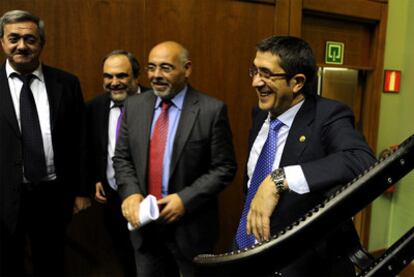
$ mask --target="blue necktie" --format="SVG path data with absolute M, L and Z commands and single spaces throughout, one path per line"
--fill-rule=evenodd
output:
M 273 119 L 270 123 L 269 133 L 266 141 L 259 156 L 251 181 L 248 191 L 242 214 L 238 228 L 236 236 L 236 242 L 239 250 L 250 246 L 255 243 L 255 239 L 253 234 L 247 236 L 246 229 L 247 215 L 250 208 L 250 205 L 253 198 L 254 197 L 259 186 L 266 177 L 271 172 L 275 157 L 276 153 L 278 132 L 283 125 L 283 123 L 277 119 Z

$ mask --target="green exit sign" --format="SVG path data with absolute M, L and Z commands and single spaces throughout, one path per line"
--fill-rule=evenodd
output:
M 328 64 L 343 64 L 344 48 L 344 43 L 331 41 L 327 41 L 326 43 L 325 56 L 325 63 Z

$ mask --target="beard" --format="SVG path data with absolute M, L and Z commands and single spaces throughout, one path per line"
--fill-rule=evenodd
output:
M 167 88 L 166 90 L 162 91 L 156 90 L 158 89 L 153 88 L 154 94 L 159 97 L 165 99 L 171 99 L 173 96 L 171 92 L 171 87 Z
M 174 96 L 172 90 L 172 84 L 163 78 L 159 78 L 152 81 L 151 80 L 151 85 L 153 89 L 155 95 L 161 98 L 166 99 L 170 99 Z M 162 90 L 157 89 L 157 86 L 162 86 L 165 88 Z
M 127 98 L 128 94 L 127 95 L 126 91 L 121 92 L 117 91 L 116 94 L 114 91 L 110 91 L 110 96 L 111 100 L 117 103 L 122 103 Z
M 115 102 L 116 103 L 120 103 L 124 102 L 127 97 L 132 94 L 131 92 L 131 88 L 130 88 L 125 84 L 121 84 L 112 87 L 110 86 L 105 87 L 105 90 L 109 93 L 111 100 Z
M 164 78 L 157 78 L 151 81 L 151 85 L 155 95 L 163 99 L 172 99 L 180 90 L 181 89 L 174 88 L 172 84 L 167 80 Z M 158 89 L 157 86 L 162 86 L 163 88 L 162 90 Z

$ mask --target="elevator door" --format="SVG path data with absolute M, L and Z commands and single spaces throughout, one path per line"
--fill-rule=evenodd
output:
M 355 115 L 355 123 L 357 128 L 360 129 L 361 107 L 362 92 L 361 88 L 363 84 L 363 71 L 359 71 L 354 69 L 330 67 L 320 67 L 318 77 L 318 93 L 325 97 L 339 101 L 349 106 L 353 111 Z

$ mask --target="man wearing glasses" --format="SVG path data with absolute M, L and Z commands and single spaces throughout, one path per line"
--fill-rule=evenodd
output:
M 352 111 L 343 104 L 317 96 L 315 82 L 317 69 L 314 56 L 309 45 L 301 39 L 287 36 L 273 36 L 262 41 L 256 46 L 257 52 L 249 73 L 258 97 L 258 105 L 253 114 L 253 125 L 250 132 L 249 143 L 250 152 L 247 167 L 247 185 L 248 189 L 245 205 L 236 236 L 237 249 L 244 249 L 260 241 L 266 240 L 300 217 L 323 200 L 330 190 L 351 180 L 376 161 L 361 134 L 354 129 L 354 117 Z M 297 260 L 280 271 L 283 276 L 351 276 L 355 275 L 353 267 L 346 258 L 346 247 L 349 236 L 356 235 L 352 223 L 348 222 L 349 234 L 343 234 L 332 240 L 327 239 L 317 242 L 311 249 L 301 249 Z
M 218 235 L 218 217 L 217 194 L 229 184 L 235 175 L 236 167 L 232 139 L 225 103 L 197 91 L 188 84 L 188 78 L 191 73 L 191 63 L 186 49 L 176 42 L 168 41 L 156 45 L 150 52 L 146 69 L 153 91 L 141 95 L 129 97 L 125 104 L 125 112 L 114 159 L 115 173 L 119 194 L 123 200 L 122 211 L 124 216 L 132 226 L 139 229 L 132 231 L 131 237 L 134 247 L 138 276 L 194 276 L 193 257 L 198 254 L 211 252 Z M 154 195 L 160 208 L 160 217 L 157 221 L 141 227 L 138 216 L 142 200 L 148 195 Z

